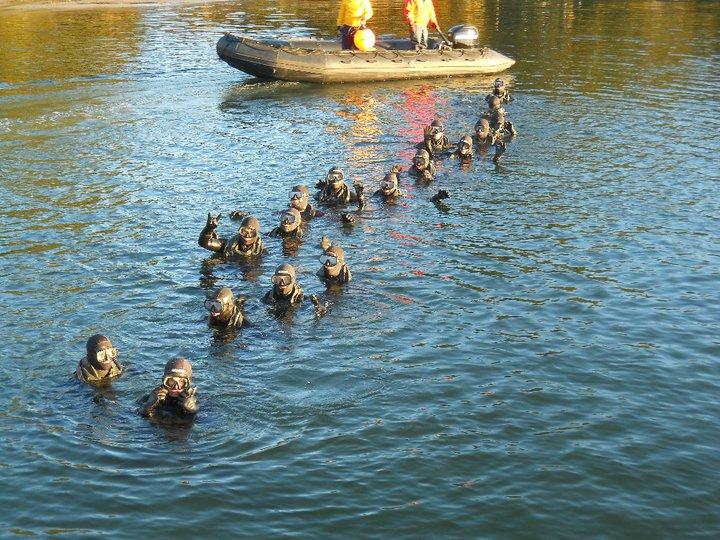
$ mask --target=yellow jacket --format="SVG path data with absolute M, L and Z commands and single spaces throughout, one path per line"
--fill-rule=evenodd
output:
M 421 26 L 427 26 L 430 22 L 436 27 L 438 26 L 434 7 L 432 0 L 405 0 L 405 7 L 404 9 L 405 17 L 409 24 L 413 24 Z
M 373 15 L 373 11 L 369 0 L 341 0 L 337 21 L 337 26 L 347 25 L 353 27 L 357 27 L 361 26 L 363 22 L 370 19 Z

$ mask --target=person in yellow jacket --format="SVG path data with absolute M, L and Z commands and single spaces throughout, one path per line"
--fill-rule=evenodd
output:
M 432 0 L 404 0 L 404 14 L 410 28 L 410 33 L 411 41 L 416 49 L 427 48 L 428 42 L 428 27 L 430 26 L 439 29 L 434 6 Z
M 356 31 L 365 25 L 366 21 L 373 17 L 373 11 L 369 0 L 341 0 L 337 20 L 337 29 L 342 41 L 342 49 L 356 49 L 353 39 Z

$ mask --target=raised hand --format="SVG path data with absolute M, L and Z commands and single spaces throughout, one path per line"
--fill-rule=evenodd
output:
M 163 387 L 156 390 L 156 405 L 157 405 L 161 403 L 166 399 L 168 395 L 168 390 Z
M 205 228 L 212 230 L 216 229 L 217 227 L 222 214 L 218 214 L 217 216 L 213 217 L 211 213 L 208 213 L 206 224 Z
M 359 182 L 354 182 L 353 185 L 358 201 L 358 205 L 359 209 L 363 209 L 366 201 L 364 193 L 364 189 L 365 189 L 363 184 Z
M 328 301 L 323 304 L 322 305 L 317 296 L 317 295 L 313 294 L 309 297 L 311 301 L 314 306 L 316 317 L 320 317 L 327 313 L 329 305 Z
M 450 197 L 450 196 L 447 190 L 442 190 L 442 189 L 437 192 L 437 194 L 433 195 L 430 200 L 435 203 L 440 203 L 444 199 L 446 199 Z

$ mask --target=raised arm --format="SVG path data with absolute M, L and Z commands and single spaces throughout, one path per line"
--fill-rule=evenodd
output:
M 366 203 L 366 199 L 364 193 L 364 185 L 359 182 L 354 182 L 353 186 L 357 200 L 358 208 L 360 211 L 364 208 Z
M 219 252 L 223 250 L 225 246 L 225 241 L 219 238 L 215 230 L 217 227 L 222 214 L 219 214 L 215 217 L 208 213 L 206 224 L 201 232 L 197 243 L 202 247 L 210 251 Z
M 185 396 L 181 401 L 181 405 L 184 411 L 189 414 L 194 414 L 197 412 L 198 408 L 195 396 L 196 391 L 196 387 L 192 387 L 187 391 Z
M 159 406 L 164 402 L 167 397 L 167 390 L 162 387 L 158 387 L 140 399 L 140 407 L 138 411 L 140 415 L 147 417 L 153 416 L 158 406 Z

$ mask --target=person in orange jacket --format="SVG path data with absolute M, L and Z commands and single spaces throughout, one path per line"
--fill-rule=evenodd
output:
M 439 29 L 434 6 L 432 0 L 404 0 L 404 14 L 410 28 L 410 33 L 411 41 L 417 50 L 427 48 L 428 44 L 428 27 L 430 26 Z
M 373 11 L 369 0 L 341 0 L 337 20 L 337 29 L 342 41 L 342 49 L 356 49 L 353 38 L 358 29 L 365 26 L 366 21 L 373 17 Z

